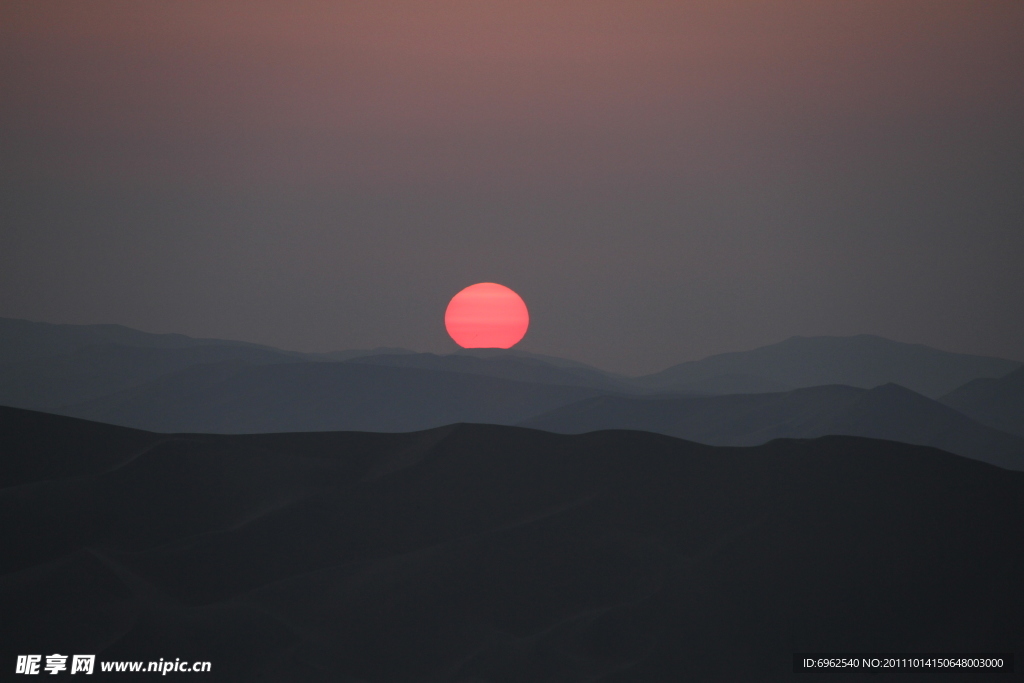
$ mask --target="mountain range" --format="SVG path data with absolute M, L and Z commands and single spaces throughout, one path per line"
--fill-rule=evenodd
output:
M 937 448 L 1017 469 L 1024 449 L 1024 371 L 1013 361 L 955 354 L 868 336 L 799 338 L 744 353 L 723 354 L 640 378 L 623 377 L 572 361 L 514 351 L 478 350 L 442 355 L 395 349 L 356 350 L 323 354 L 301 354 L 248 343 L 149 334 L 117 326 L 52 325 L 0 318 L 0 404 L 55 413 L 161 432 L 242 433 L 349 430 L 402 432 L 465 422 L 528 426 L 572 433 L 613 428 L 641 429 L 721 445 L 752 445 L 780 437 L 805 438 L 834 434 L 886 438 Z M 961 384 L 933 400 L 933 395 L 962 380 Z M 746 392 L 721 394 L 730 387 Z M 777 386 L 802 388 L 766 391 Z
M 720 394 L 775 392 L 807 387 L 838 384 L 869 389 L 892 382 L 932 398 L 938 398 L 975 379 L 1000 377 L 1020 367 L 1021 363 L 1004 359 L 946 352 L 919 344 L 902 343 L 871 335 L 857 335 L 848 337 L 793 337 L 782 342 L 749 351 L 719 354 L 701 360 L 682 363 L 636 380 L 639 385 L 649 389 L 666 392 L 686 390 L 697 393 Z

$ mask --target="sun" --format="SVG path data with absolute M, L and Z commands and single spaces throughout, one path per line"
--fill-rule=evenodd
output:
M 445 326 L 448 333 L 457 344 L 464 348 L 510 348 L 523 338 L 529 326 L 529 314 L 525 303 L 521 297 L 511 289 L 500 284 L 485 282 L 472 285 L 460 291 L 450 300 L 445 315 Z

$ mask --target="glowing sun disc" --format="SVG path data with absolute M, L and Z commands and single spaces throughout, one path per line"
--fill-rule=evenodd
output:
M 500 284 L 486 282 L 472 285 L 460 291 L 451 300 L 445 312 L 445 326 L 448 333 L 458 345 L 464 348 L 509 348 L 519 342 L 525 334 L 529 325 L 529 314 L 524 301 L 516 292 Z

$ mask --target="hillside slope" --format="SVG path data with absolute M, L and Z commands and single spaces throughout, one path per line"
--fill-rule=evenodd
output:
M 1024 652 L 1024 476 L 932 449 L 847 437 L 777 442 L 750 449 L 713 448 L 646 433 L 612 432 L 566 436 L 508 427 L 465 425 L 409 434 L 324 433 L 235 436 L 173 436 L 131 433 L 49 415 L 0 408 L 0 448 L 15 462 L 57 448 L 117 453 L 36 471 L 18 487 L 0 489 L 0 640 L 8 653 L 95 652 L 99 661 L 174 658 L 212 662 L 211 680 L 284 681 L 560 681 L 791 680 L 792 652 Z M 966 680 L 964 675 L 931 672 L 928 680 Z

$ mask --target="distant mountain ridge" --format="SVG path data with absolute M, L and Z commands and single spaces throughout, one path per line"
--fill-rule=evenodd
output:
M 858 335 L 850 337 L 793 337 L 782 342 L 749 351 L 718 354 L 698 361 L 686 362 L 635 380 L 644 388 L 666 392 L 683 391 L 719 394 L 773 392 L 807 387 L 839 384 L 867 389 L 893 382 L 931 398 L 937 398 L 972 380 L 982 377 L 1000 377 L 1022 366 L 1019 361 L 947 352 L 922 345 L 897 342 L 871 335 Z
M 170 347 L 129 346 L 106 343 L 80 347 L 65 355 L 25 359 L 15 363 L 0 363 L 0 404 L 39 410 L 53 410 L 98 398 L 154 380 L 162 376 L 200 365 L 229 361 L 257 364 L 291 363 L 296 358 L 286 353 L 254 346 L 218 344 Z
M 113 424 L 159 432 L 252 433 L 350 430 L 388 432 L 416 431 L 458 422 L 510 424 L 602 392 L 579 386 L 559 386 L 447 371 L 345 362 L 252 364 L 237 360 L 189 367 L 141 385 L 86 402 L 57 409 L 52 412 Z
M 998 378 L 981 378 L 972 381 L 944 396 L 939 400 L 944 404 L 988 426 L 1024 437 L 1024 367 Z
M 304 355 L 250 342 L 194 338 L 179 334 L 159 334 L 143 332 L 120 325 L 108 324 L 85 325 L 55 324 L 8 318 L 0 318 L 0 363 L 10 363 L 47 357 L 68 355 L 85 347 L 99 345 L 114 345 L 129 347 L 180 349 L 201 346 L 230 346 L 257 349 L 298 357 Z
M 453 423 L 527 424 L 557 431 L 590 431 L 611 428 L 643 429 L 716 444 L 756 444 L 780 437 L 806 438 L 841 433 L 925 444 L 1015 468 L 1020 435 L 1021 400 L 1020 371 L 998 380 L 983 375 L 1020 367 L 1012 361 L 954 354 L 867 336 L 844 338 L 799 338 L 748 352 L 719 355 L 641 378 L 623 377 L 572 361 L 512 350 L 478 349 L 440 355 L 390 348 L 306 355 L 243 342 L 194 339 L 180 335 L 153 335 L 118 326 L 53 325 L 0 319 L 0 368 L 0 405 L 42 410 L 153 431 L 235 433 L 354 430 L 395 432 L 427 429 Z M 889 386 L 896 376 L 935 390 L 967 376 L 970 382 L 938 404 L 912 391 Z M 790 385 L 842 377 L 873 392 L 827 384 L 783 397 Z M 686 401 L 730 391 L 728 400 Z M 629 402 L 643 396 L 663 398 L 664 402 Z M 755 391 L 764 398 L 738 395 Z
M 779 393 L 693 397 L 650 398 L 646 397 L 602 396 L 589 398 L 522 422 L 522 426 L 569 434 L 576 434 L 608 429 L 627 429 L 653 432 L 717 446 L 753 446 L 779 438 L 815 438 L 831 434 L 883 439 L 934 447 L 1010 469 L 1024 470 L 1024 438 L 989 428 L 948 407 L 902 387 L 890 384 L 868 390 L 840 385 L 808 388 Z
M 307 362 L 348 362 L 429 370 L 442 370 L 542 384 L 577 386 L 614 391 L 634 391 L 628 380 L 581 363 L 514 350 L 481 349 L 465 350 L 445 355 L 420 353 L 398 348 L 381 348 L 318 353 L 299 353 L 251 343 L 212 339 L 195 339 L 181 335 L 150 334 L 115 325 L 58 325 L 0 318 L 0 405 L 47 410 L 71 405 L 135 386 L 194 365 L 231 361 L 264 364 Z
M 507 354 L 482 355 L 459 353 L 444 355 L 425 353 L 408 353 L 410 354 L 364 355 L 351 359 L 347 362 L 357 364 L 415 368 L 423 370 L 437 370 L 562 386 L 581 386 L 616 393 L 633 393 L 637 391 L 633 383 L 627 378 L 618 379 L 611 375 L 583 365 L 554 365 L 550 362 L 533 357 Z

